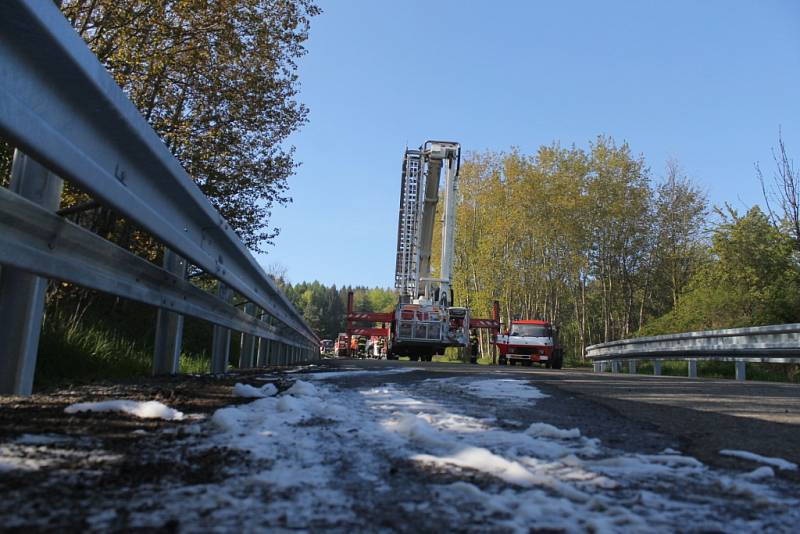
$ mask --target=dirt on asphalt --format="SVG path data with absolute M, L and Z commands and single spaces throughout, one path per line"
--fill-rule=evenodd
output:
M 226 467 L 236 461 L 241 452 L 220 448 L 198 452 L 187 449 L 178 454 L 164 454 L 172 442 L 179 443 L 198 416 L 209 415 L 219 408 L 253 401 L 232 395 L 233 386 L 238 382 L 259 386 L 265 383 L 254 379 L 264 371 L 251 371 L 217 376 L 183 376 L 142 379 L 116 383 L 103 383 L 54 389 L 27 397 L 0 397 L 0 447 L 11 447 L 13 452 L 43 466 L 39 469 L 4 470 L 0 461 L 0 494 L 15 497 L 0 500 L 0 518 L 16 515 L 34 517 L 51 514 L 52 519 L 46 529 L 39 526 L 33 530 L 60 532 L 81 532 L 90 527 L 85 510 L 108 493 L 150 485 L 212 483 L 226 477 Z M 65 408 L 74 403 L 118 400 L 159 401 L 190 416 L 181 421 L 141 418 L 114 412 L 65 414 Z M 10 528 L 0 519 L 0 531 L 31 531 L 30 527 Z M 83 510 L 83 513 L 50 514 L 55 504 L 61 510 Z M 176 531 L 178 525 L 170 521 L 162 526 L 165 532 Z M 281 380 L 279 372 L 276 387 L 284 390 L 291 382 Z M 54 441 L 40 442 L 39 435 Z M 125 509 L 120 507 L 119 516 L 124 517 Z
M 0 464 L 0 493 L 12 497 L 0 499 L 0 531 L 44 531 L 75 532 L 95 529 L 88 508 L 106 506 L 110 499 L 120 504 L 108 529 L 128 532 L 126 497 L 150 487 L 210 484 L 226 479 L 231 465 L 256 464 L 244 451 L 223 447 L 180 450 L 184 439 L 197 427 L 192 424 L 220 408 L 253 401 L 231 395 L 237 381 L 261 387 L 264 370 L 217 376 L 186 376 L 68 387 L 25 397 L 0 397 L 0 447 L 12 447 L 14 453 L 39 463 L 41 468 L 26 470 L 4 470 Z M 502 421 L 543 422 L 563 428 L 580 428 L 582 433 L 620 450 L 648 454 L 674 447 L 709 465 L 740 472 L 754 469 L 759 464 L 718 454 L 720 449 L 740 449 L 800 463 L 800 386 L 708 380 L 601 375 L 576 371 L 493 368 L 453 364 L 412 364 L 423 372 L 393 375 L 392 382 L 402 385 L 432 378 L 472 375 L 525 378 L 550 396 L 532 407 L 524 402 L 509 402 L 497 412 Z M 449 469 L 423 468 L 412 462 L 394 462 L 385 475 L 394 479 L 403 502 L 422 503 L 431 498 L 423 481 L 467 480 L 479 487 L 493 484 L 485 475 L 462 473 L 455 477 Z M 63 411 L 70 404 L 114 399 L 157 400 L 188 415 L 183 421 L 141 419 L 118 413 L 83 413 L 68 415 Z M 413 506 L 361 511 L 376 527 L 400 531 L 417 531 Z M 340 378 L 338 386 L 355 390 L 385 383 L 385 377 L 366 374 Z M 357 366 L 364 369 L 380 369 L 394 363 L 370 361 L 329 361 L 324 367 Z M 273 383 L 282 391 L 303 374 L 271 370 Z M 464 415 L 483 417 L 484 405 L 464 399 Z M 170 518 L 155 530 L 166 532 L 181 531 L 181 523 Z M 799 471 L 775 471 L 789 484 L 800 481 Z M 431 531 L 449 528 L 445 518 L 438 524 L 431 518 L 422 530 Z M 13 516 L 24 519 L 10 528 L 1 519 Z M 45 514 L 49 517 L 47 527 L 33 520 Z M 294 528 L 286 517 L 279 528 Z M 53 437 L 45 445 L 35 436 Z

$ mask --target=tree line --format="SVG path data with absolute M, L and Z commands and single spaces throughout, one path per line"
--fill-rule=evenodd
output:
M 346 323 L 346 309 L 348 292 L 352 291 L 354 295 L 353 307 L 355 312 L 378 312 L 391 311 L 395 306 L 397 299 L 395 292 L 391 289 L 378 287 L 370 288 L 359 286 L 327 286 L 317 281 L 292 284 L 281 275 L 275 278 L 279 286 L 315 332 L 323 339 L 335 339 L 338 333 L 345 331 Z
M 788 199 L 786 181 L 798 178 L 786 156 L 770 184 L 776 210 L 765 213 L 756 204 L 742 215 L 729 206 L 711 207 L 703 191 L 671 160 L 657 180 L 642 156 L 633 155 L 628 145 L 600 135 L 586 150 L 553 143 L 528 156 L 519 151 L 472 153 L 462 166 L 457 217 L 454 283 L 457 303 L 471 307 L 476 315 L 488 316 L 492 299 L 500 300 L 504 318 L 544 318 L 558 324 L 562 343 L 571 357 L 581 357 L 588 345 L 637 335 L 800 321 L 797 218 L 792 218 L 791 192 Z

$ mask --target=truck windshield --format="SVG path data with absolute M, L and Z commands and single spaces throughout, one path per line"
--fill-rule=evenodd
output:
M 528 324 L 512 324 L 510 334 L 511 336 L 532 337 L 551 337 L 551 331 L 550 327 L 544 325 Z

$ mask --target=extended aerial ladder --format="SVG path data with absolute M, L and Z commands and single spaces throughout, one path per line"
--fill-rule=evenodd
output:
M 446 347 L 467 347 L 470 343 L 470 328 L 487 328 L 496 333 L 500 326 L 495 305 L 492 319 L 471 319 L 468 308 L 455 306 L 451 281 L 454 251 L 456 197 L 460 167 L 460 145 L 454 142 L 440 141 L 428 141 L 418 149 L 406 149 L 402 164 L 401 187 L 397 239 L 395 286 L 399 296 L 398 304 L 393 312 L 377 313 L 360 313 L 352 311 L 352 299 L 348 300 L 347 329 L 355 335 L 382 332 L 389 340 L 388 350 L 390 357 L 406 355 L 414 359 L 430 360 L 434 354 L 443 354 Z M 440 192 L 443 197 L 441 225 L 441 252 L 437 277 L 432 264 L 432 249 L 436 212 L 440 199 Z M 354 322 L 382 322 L 382 329 L 355 327 Z

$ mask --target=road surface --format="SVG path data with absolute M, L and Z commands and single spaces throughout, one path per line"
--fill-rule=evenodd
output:
M 334 360 L 312 367 L 282 371 L 261 371 L 223 377 L 186 377 L 169 380 L 87 387 L 0 402 L 0 524 L 4 528 L 98 531 L 142 529 L 181 532 L 301 531 L 498 532 L 560 531 L 571 532 L 796 531 L 800 506 L 800 388 L 793 385 L 583 373 L 579 371 L 398 362 Z

